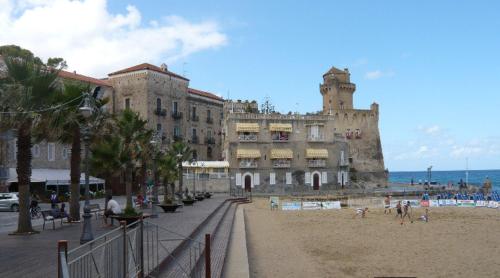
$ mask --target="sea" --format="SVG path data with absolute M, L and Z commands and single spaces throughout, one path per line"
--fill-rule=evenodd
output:
M 500 190 L 500 170 L 468 170 L 468 181 L 470 185 L 482 186 L 487 176 L 490 180 L 494 190 Z M 403 171 L 399 172 L 389 172 L 389 182 L 394 183 L 400 183 L 409 184 L 413 178 L 414 183 L 424 182 L 428 180 L 428 175 L 427 171 Z M 432 171 L 431 176 L 432 182 L 436 182 L 443 185 L 446 185 L 450 182 L 456 185 L 460 182 L 461 178 L 465 183 L 466 179 L 466 170 L 458 170 L 456 171 Z

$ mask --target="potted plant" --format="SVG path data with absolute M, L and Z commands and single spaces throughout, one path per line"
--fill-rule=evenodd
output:
M 201 194 L 197 194 L 195 197 L 195 198 L 197 201 L 201 201 L 205 199 L 203 198 L 205 198 L 203 193 L 199 193 Z
M 128 225 L 133 223 L 139 220 L 141 217 L 145 218 L 148 216 L 143 214 L 142 212 L 138 212 L 132 207 L 126 207 L 123 212 L 122 214 L 118 214 L 113 216 L 111 216 L 119 221 L 126 221 L 127 226 Z
M 182 200 L 183 204 L 189 206 L 193 205 L 196 200 L 194 199 L 193 198 L 191 195 L 187 195 L 185 199 Z
M 179 208 L 181 205 L 174 203 L 174 202 L 170 197 L 166 197 L 163 202 L 163 203 L 159 205 L 164 211 L 165 212 L 175 212 L 177 208 Z
M 211 193 L 207 191 L 207 192 L 204 193 L 204 197 L 208 199 L 211 198 L 212 194 L 213 193 Z

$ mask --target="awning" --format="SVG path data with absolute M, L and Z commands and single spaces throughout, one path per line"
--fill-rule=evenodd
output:
M 288 123 L 271 123 L 269 126 L 269 130 L 272 131 L 293 132 L 292 131 L 292 124 Z
M 192 162 L 184 161 L 186 162 L 182 162 L 183 169 L 184 168 L 229 168 L 229 162 L 227 161 L 200 161 Z
M 306 149 L 306 158 L 328 158 L 328 150 L 326 149 Z
M 31 182 L 44 182 L 48 185 L 71 185 L 70 176 L 70 169 L 32 169 Z M 15 168 L 9 168 L 9 178 L 7 182 L 8 183 L 18 182 L 17 177 L 17 173 Z M 89 184 L 104 184 L 105 180 L 91 176 L 89 178 Z M 80 182 L 81 185 L 85 184 L 85 177 L 83 172 L 81 173 Z
M 271 149 L 271 159 L 292 159 L 293 157 L 293 151 L 290 149 Z
M 260 158 L 261 154 L 260 155 L 260 150 L 256 149 L 238 149 L 237 152 L 237 158 Z
M 258 123 L 237 123 L 236 126 L 236 131 L 239 132 L 251 132 L 258 133 L 260 128 Z

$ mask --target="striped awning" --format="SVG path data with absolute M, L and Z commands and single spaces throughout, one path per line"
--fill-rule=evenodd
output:
M 306 149 L 306 158 L 328 158 L 328 150 L 326 149 Z
M 236 126 L 236 131 L 239 132 L 255 132 L 255 133 L 259 132 L 259 124 L 257 123 L 237 123 Z
M 293 151 L 290 149 L 271 149 L 271 159 L 292 159 L 293 157 Z
M 269 126 L 269 130 L 272 131 L 293 132 L 292 131 L 292 124 L 288 123 L 271 123 Z
M 260 150 L 258 149 L 237 149 L 237 158 L 259 158 L 261 157 Z

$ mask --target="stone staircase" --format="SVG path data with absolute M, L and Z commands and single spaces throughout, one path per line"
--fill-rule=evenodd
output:
M 205 246 L 205 234 L 211 234 L 211 267 L 212 277 L 221 277 L 230 236 L 237 205 L 240 203 L 249 202 L 245 198 L 236 198 L 227 200 L 223 203 L 193 231 L 194 232 L 180 244 L 161 265 L 160 273 L 157 277 L 205 277 L 205 258 L 204 254 Z

